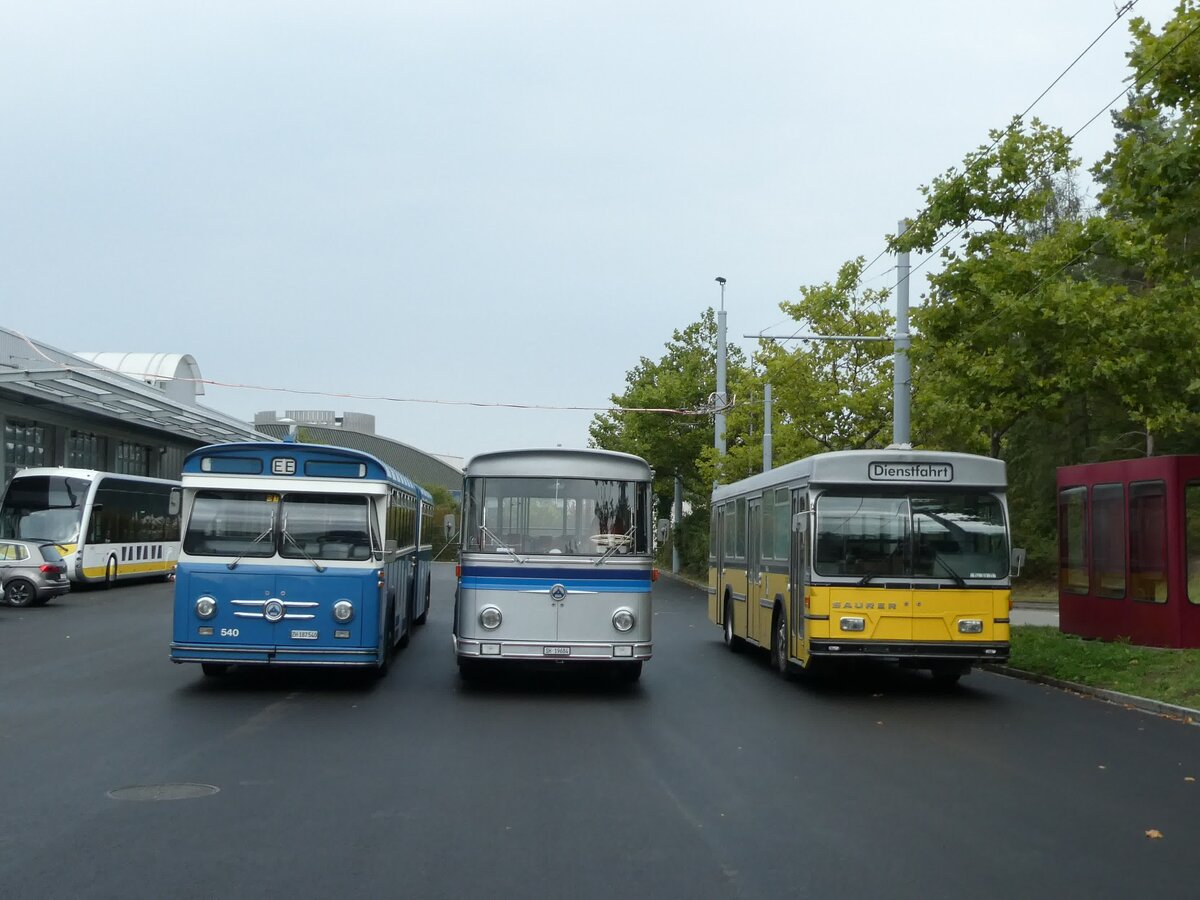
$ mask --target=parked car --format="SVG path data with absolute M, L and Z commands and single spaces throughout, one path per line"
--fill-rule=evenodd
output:
M 40 541 L 10 540 L 0 540 L 0 580 L 4 601 L 11 606 L 22 607 L 44 604 L 53 598 L 69 591 L 70 587 L 65 563 L 54 544 Z

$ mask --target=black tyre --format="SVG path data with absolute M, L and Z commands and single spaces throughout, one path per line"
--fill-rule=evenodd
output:
M 479 660 L 465 657 L 459 657 L 457 663 L 460 677 L 463 682 L 470 684 L 477 684 L 481 679 L 482 669 L 482 665 Z
M 962 676 L 968 673 L 962 666 L 954 665 L 939 665 L 932 668 L 931 673 L 935 684 L 944 687 L 950 687 L 956 685 Z
M 10 580 L 4 590 L 4 599 L 7 604 L 14 607 L 28 607 L 36 603 L 37 598 L 35 585 L 26 579 L 17 577 Z
M 643 661 L 638 660 L 618 663 L 618 678 L 621 683 L 630 684 L 636 683 L 639 679 L 642 673 L 643 665 Z
M 225 676 L 228 672 L 230 664 L 222 663 L 205 662 L 201 664 L 202 671 L 204 676 L 212 678 Z
M 383 656 L 381 663 L 372 671 L 375 676 L 381 678 L 387 674 L 395 652 L 395 642 L 393 606 L 393 601 L 389 601 L 384 629 L 384 636 L 382 652 Z
M 404 629 L 399 641 L 399 647 L 404 648 L 408 646 L 414 624 L 412 599 L 410 595 L 405 602 L 405 609 L 403 623 Z
M 742 642 L 741 638 L 735 635 L 733 627 L 733 605 L 732 598 L 728 596 L 725 598 L 724 611 L 723 639 L 725 644 L 731 651 L 736 652 L 740 650 Z
M 786 612 L 781 606 L 777 609 L 772 628 L 771 651 L 771 662 L 774 669 L 784 678 L 789 678 L 791 674 L 791 665 L 788 658 L 787 646 L 788 626 Z
M 111 556 L 106 564 L 103 585 L 104 590 L 110 589 L 115 585 L 118 574 L 118 564 L 115 556 Z
M 423 612 L 414 621 L 416 625 L 423 625 L 426 623 L 430 606 L 430 586 L 427 581 L 425 595 L 425 603 Z

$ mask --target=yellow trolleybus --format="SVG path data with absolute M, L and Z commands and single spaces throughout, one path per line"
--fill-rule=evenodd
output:
M 905 450 L 829 452 L 809 457 L 713 490 L 709 582 L 709 618 L 723 628 L 725 642 L 733 651 L 746 644 L 771 648 L 772 665 L 783 675 L 837 658 L 874 657 L 930 670 L 936 679 L 952 683 L 980 662 L 1003 662 L 1009 657 L 1010 552 L 1004 462 L 968 454 Z

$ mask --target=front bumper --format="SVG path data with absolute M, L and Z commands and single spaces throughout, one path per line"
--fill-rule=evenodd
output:
M 579 661 L 600 662 L 604 661 L 625 662 L 632 660 L 649 660 L 652 655 L 652 642 L 633 643 L 555 642 L 492 641 L 453 637 L 455 654 L 460 657 L 489 659 L 539 660 L 564 662 Z
M 978 662 L 1005 663 L 1009 660 L 1010 646 L 1007 642 L 884 642 L 828 640 L 811 640 L 810 645 L 810 655 L 827 658 L 848 657 L 867 657 L 911 662 L 955 660 L 965 662 Z
M 193 662 L 206 663 L 222 663 L 244 665 L 290 665 L 313 666 L 373 667 L 379 666 L 378 653 L 374 648 L 356 649 L 311 648 L 293 649 L 261 646 L 257 647 L 236 647 L 178 643 L 174 641 L 170 646 L 170 660 L 175 663 Z

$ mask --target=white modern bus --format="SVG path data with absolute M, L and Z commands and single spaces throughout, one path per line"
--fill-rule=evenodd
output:
M 68 576 L 72 582 L 102 582 L 109 585 L 121 579 L 171 575 L 174 570 L 180 550 L 179 517 L 180 482 L 84 469 L 37 467 L 19 470 L 8 485 L 0 509 L 0 538 L 49 541 L 55 545 L 66 563 Z

